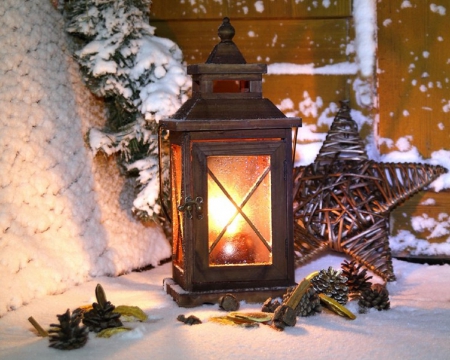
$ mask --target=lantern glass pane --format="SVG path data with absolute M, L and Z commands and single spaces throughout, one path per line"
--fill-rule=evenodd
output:
M 246 265 L 272 265 L 272 246 L 271 179 L 270 155 L 252 155 L 250 156 L 209 156 L 207 160 L 208 182 L 208 218 L 209 266 Z
M 173 236 L 173 263 L 183 268 L 183 255 L 182 251 L 183 235 L 183 217 L 181 212 L 177 211 L 177 205 L 182 203 L 182 153 L 180 145 L 171 144 L 171 184 L 172 197 L 175 206 L 172 206 Z

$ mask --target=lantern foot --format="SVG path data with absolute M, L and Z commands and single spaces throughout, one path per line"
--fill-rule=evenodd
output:
M 219 304 L 221 297 L 227 294 L 233 294 L 238 301 L 245 301 L 248 303 L 262 303 L 270 297 L 272 298 L 281 297 L 286 293 L 288 286 L 271 287 L 235 289 L 200 291 L 186 291 L 171 278 L 167 278 L 163 280 L 163 285 L 165 290 L 173 299 L 179 307 L 190 308 L 200 306 L 206 304 Z

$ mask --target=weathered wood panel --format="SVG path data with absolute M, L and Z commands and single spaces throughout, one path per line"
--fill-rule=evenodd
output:
M 351 0 L 327 1 L 305 0 L 242 0 L 238 1 L 232 0 L 152 0 L 151 13 L 153 18 L 164 20 L 197 19 L 205 20 L 208 19 L 219 19 L 225 16 L 231 17 L 232 19 L 241 18 L 249 19 L 254 18 L 326 18 L 351 17 Z
M 301 64 L 314 64 L 316 67 L 349 60 L 346 54 L 346 45 L 348 41 L 348 19 L 290 20 L 267 20 L 263 21 L 238 19 L 230 21 L 237 32 L 233 40 L 241 51 L 247 62 L 252 63 L 258 62 L 271 63 L 283 62 Z M 170 38 L 178 44 L 183 51 L 187 64 L 204 63 L 212 50 L 220 40 L 217 35 L 217 29 L 223 21 L 219 20 L 185 21 L 153 21 L 152 25 L 156 27 L 156 32 L 158 36 Z
M 450 129 L 450 40 L 448 24 L 450 19 L 449 9 L 439 8 L 434 1 L 425 0 L 406 3 L 400 1 L 380 0 L 378 4 L 378 59 L 379 125 L 379 136 L 395 141 L 408 135 L 411 145 L 415 147 L 423 158 L 430 158 L 433 152 L 442 149 L 449 150 Z M 413 228 L 413 218 L 421 216 L 429 219 L 428 223 L 440 224 L 445 229 L 446 214 L 450 213 L 450 193 L 446 191 L 438 193 L 428 191 L 418 194 L 392 213 L 392 234 L 396 235 L 402 230 L 408 231 L 417 238 L 426 240 L 431 244 L 445 242 L 449 235 L 435 236 L 427 229 Z M 396 147 L 390 148 L 384 145 L 381 149 L 382 153 L 400 149 Z
M 450 135 L 450 40 L 448 24 L 450 19 L 450 14 L 442 15 L 431 10 L 432 0 L 417 1 L 410 7 L 401 7 L 401 2 L 384 0 L 378 3 L 379 49 L 379 70 L 380 136 L 394 140 L 407 135 L 413 136 L 411 142 L 418 150 L 423 157 L 430 157 L 432 152 L 449 146 Z M 389 149 L 381 148 L 385 153 Z

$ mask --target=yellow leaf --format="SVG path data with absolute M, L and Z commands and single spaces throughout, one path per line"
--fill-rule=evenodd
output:
M 113 310 L 113 312 L 121 314 L 121 320 L 126 321 L 142 321 L 140 322 L 146 321 L 148 317 L 144 312 L 143 310 L 136 306 L 132 306 L 120 305 Z
M 320 293 L 318 295 L 325 306 L 339 315 L 345 317 L 347 317 L 352 320 L 356 319 L 356 316 L 350 311 L 345 307 L 339 303 L 335 300 L 329 297 L 324 294 Z
M 96 334 L 98 335 L 95 336 L 102 338 L 109 338 L 114 335 L 120 333 L 128 331 L 132 330 L 130 329 L 132 328 L 122 327 L 115 327 L 113 328 L 108 328 L 103 330 Z
M 235 318 L 242 319 L 250 321 L 264 323 L 262 322 L 267 322 L 271 321 L 273 317 L 273 313 L 261 312 L 232 312 L 228 314 L 229 319 L 230 318 Z
M 260 325 L 256 322 L 238 318 L 234 318 L 227 316 L 220 316 L 218 317 L 212 317 L 211 316 L 210 321 L 224 325 L 231 325 L 245 327 L 256 327 Z

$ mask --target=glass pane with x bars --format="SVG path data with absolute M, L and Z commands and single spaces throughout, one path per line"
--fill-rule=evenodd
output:
M 208 183 L 208 221 L 210 266 L 245 265 L 272 264 L 271 197 L 271 172 L 269 155 L 258 155 L 256 156 L 210 156 L 207 161 Z

